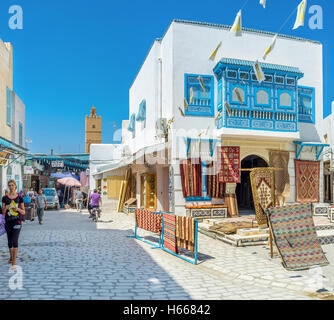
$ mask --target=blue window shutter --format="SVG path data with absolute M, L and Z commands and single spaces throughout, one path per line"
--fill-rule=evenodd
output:
M 22 146 L 23 146 L 23 126 L 21 122 L 19 122 L 19 145 Z
M 135 130 L 135 114 L 132 114 L 130 118 L 130 122 L 128 128 L 128 129 L 130 132 L 134 132 Z
M 138 113 L 136 118 L 136 122 L 137 121 L 141 122 L 146 120 L 146 100 L 143 100 L 140 104 Z

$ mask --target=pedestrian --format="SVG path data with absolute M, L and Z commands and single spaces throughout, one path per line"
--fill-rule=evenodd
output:
M 83 195 L 81 191 L 79 190 L 81 189 L 77 189 L 75 192 L 75 202 L 77 211 L 80 211 L 81 212 L 82 207 Z
M 93 192 L 89 197 L 89 218 L 93 217 L 92 216 L 92 209 L 95 208 L 99 208 L 100 203 L 102 206 L 102 200 L 101 196 L 97 191 L 95 188 Z
M 25 214 L 25 209 L 23 199 L 17 193 L 17 185 L 15 180 L 8 181 L 9 193 L 2 198 L 2 213 L 5 217 L 5 227 L 7 235 L 8 241 L 8 246 L 10 254 L 10 258 L 9 263 L 12 264 L 12 269 L 16 269 L 16 259 L 18 251 L 18 241 L 21 229 L 22 229 L 22 218 Z
M 32 199 L 34 195 L 34 191 L 33 188 L 30 188 L 30 189 L 27 193 L 28 196 Z
M 59 201 L 59 203 L 62 203 L 63 201 L 63 194 L 61 189 L 58 189 L 57 192 L 58 197 Z
M 42 189 L 40 189 L 38 194 L 35 199 L 35 203 L 37 210 L 37 214 L 40 226 L 41 225 L 43 224 L 44 208 L 46 211 L 47 207 L 47 201 Z
M 35 191 L 33 191 L 33 196 L 31 198 L 32 201 L 34 202 L 37 196 L 37 192 Z

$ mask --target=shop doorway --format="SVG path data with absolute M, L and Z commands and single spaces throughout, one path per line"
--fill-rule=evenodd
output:
M 254 205 L 251 187 L 250 176 L 250 171 L 241 171 L 241 183 L 237 184 L 236 193 L 238 203 L 239 211 L 247 213 L 254 213 Z M 261 167 L 268 167 L 267 162 L 262 158 L 258 156 L 254 155 L 250 155 L 245 158 L 241 161 L 241 169 L 251 169 Z

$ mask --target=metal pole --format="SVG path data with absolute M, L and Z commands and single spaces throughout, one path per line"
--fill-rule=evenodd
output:
M 195 264 L 197 264 L 198 252 L 198 221 L 199 220 L 195 219 Z

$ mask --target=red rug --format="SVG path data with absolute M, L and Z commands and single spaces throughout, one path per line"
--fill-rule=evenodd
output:
M 229 147 L 223 146 L 225 147 L 217 147 L 218 162 L 220 166 L 219 178 L 219 182 L 226 183 L 240 183 L 241 178 L 240 173 L 240 147 Z
M 321 162 L 317 161 L 295 160 L 295 168 L 296 190 L 296 201 L 301 203 L 314 202 L 319 202 L 319 189 L 320 167 L 320 163 Z
M 178 246 L 177 247 L 176 228 L 176 216 L 172 214 L 165 214 L 164 212 L 163 217 L 163 246 L 168 249 L 177 254 L 179 253 Z
M 202 172 L 201 161 L 200 157 L 195 159 L 181 160 L 180 165 L 180 172 L 182 188 L 184 198 L 191 197 L 202 197 Z

